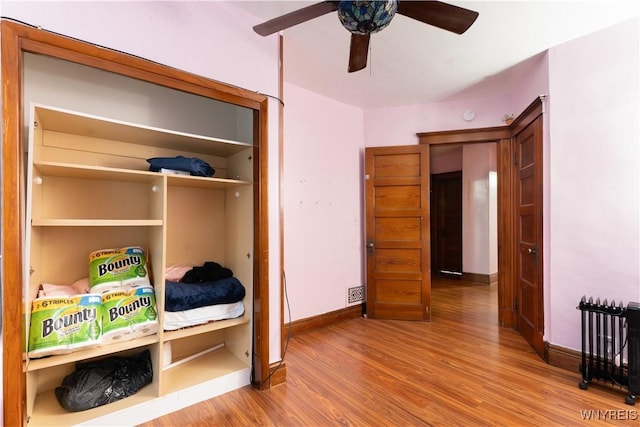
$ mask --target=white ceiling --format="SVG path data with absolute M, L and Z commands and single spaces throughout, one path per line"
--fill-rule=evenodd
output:
M 284 65 L 285 81 L 339 101 L 364 108 L 419 104 L 447 99 L 483 97 L 500 90 L 509 91 L 535 60 L 536 55 L 556 45 L 640 15 L 640 0 L 588 0 L 525 1 L 508 0 L 504 1 L 447 1 L 449 3 L 479 12 L 479 17 L 466 33 L 459 35 L 439 29 L 397 14 L 389 26 L 371 37 L 368 67 L 356 73 L 347 73 L 350 33 L 341 26 L 335 12 L 284 30 Z M 259 18 L 258 23 L 317 2 L 313 1 L 267 1 L 232 1 L 233 4 Z

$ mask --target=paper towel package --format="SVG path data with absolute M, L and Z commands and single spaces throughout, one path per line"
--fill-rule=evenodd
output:
M 151 286 L 125 286 L 102 293 L 102 317 L 103 343 L 118 341 L 123 341 L 156 333 L 158 326 L 155 293 Z
M 28 353 L 30 357 L 41 357 L 49 355 L 67 353 L 77 349 L 101 344 L 102 300 L 101 295 L 91 294 L 85 294 L 66 297 L 48 297 L 35 299 L 32 303 Z
M 93 293 L 98 293 L 110 290 L 116 287 L 128 285 L 150 285 L 147 262 L 144 250 L 140 247 L 134 246 L 117 249 L 104 249 L 92 252 L 89 256 L 89 279 L 90 291 Z
M 89 257 L 89 294 L 64 295 L 58 292 L 59 286 L 44 284 L 42 288 L 60 295 L 37 298 L 32 301 L 31 321 L 29 327 L 28 356 L 32 358 L 68 353 L 77 349 L 136 338 L 156 333 L 158 326 L 155 292 L 150 282 L 146 257 L 142 247 L 133 246 L 117 249 L 105 249 L 92 252 Z M 68 286 L 64 289 L 76 289 Z

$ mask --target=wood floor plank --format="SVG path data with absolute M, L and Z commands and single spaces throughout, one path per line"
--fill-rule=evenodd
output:
M 144 424 L 140 427 L 163 426 L 441 426 L 551 426 L 594 425 L 638 425 L 639 415 L 637 407 L 624 404 L 625 391 L 611 386 L 593 384 L 585 391 L 578 388 L 579 374 L 551 366 L 543 362 L 516 331 L 498 327 L 497 286 L 450 280 L 433 280 L 432 322 L 389 321 L 358 318 L 292 337 L 287 355 L 287 382 L 266 391 L 245 387 Z

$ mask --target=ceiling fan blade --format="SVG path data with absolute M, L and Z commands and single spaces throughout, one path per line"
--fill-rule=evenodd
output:
M 294 11 L 259 24 L 253 27 L 254 31 L 260 35 L 266 36 L 296 25 L 318 17 L 330 12 L 336 11 L 338 6 L 339 1 L 324 1 Z
M 464 33 L 475 21 L 479 14 L 477 12 L 449 4 L 437 1 L 398 1 L 397 13 L 448 31 L 460 34 Z
M 370 38 L 370 34 L 363 35 L 357 34 L 352 34 L 351 39 L 349 60 L 348 71 L 349 73 L 361 70 L 365 68 L 367 64 L 368 49 Z

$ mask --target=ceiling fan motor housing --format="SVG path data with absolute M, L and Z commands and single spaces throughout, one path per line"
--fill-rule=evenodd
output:
M 369 1 L 347 1 L 343 0 L 339 2 L 337 13 L 340 20 L 344 28 L 354 34 L 365 35 L 378 32 L 388 26 L 397 11 L 397 0 Z

